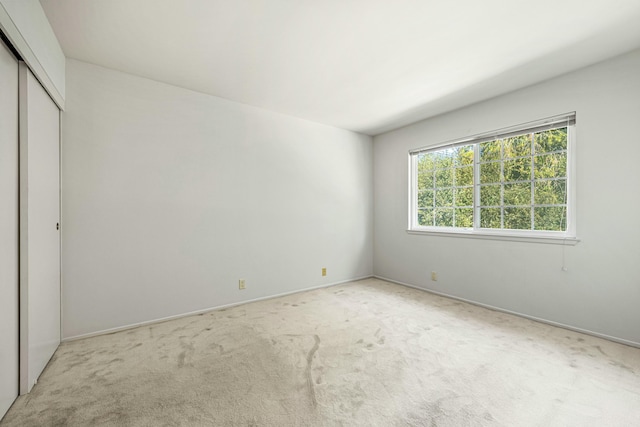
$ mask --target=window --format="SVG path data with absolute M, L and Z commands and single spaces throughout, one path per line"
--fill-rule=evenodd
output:
M 462 233 L 467 234 L 568 239 L 575 238 L 572 196 L 573 184 L 571 174 L 572 145 L 575 123 L 575 112 L 523 125 L 447 143 L 433 148 L 424 148 L 410 151 L 410 231 Z

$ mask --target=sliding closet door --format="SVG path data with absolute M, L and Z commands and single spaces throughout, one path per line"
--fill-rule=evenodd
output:
M 28 393 L 31 389 L 60 343 L 60 263 L 59 216 L 59 110 L 23 62 L 19 64 L 20 128 L 20 394 Z
M 2 417 L 18 395 L 19 350 L 18 331 L 18 282 L 19 278 L 18 215 L 18 69 L 18 62 L 0 40 L 0 419 Z

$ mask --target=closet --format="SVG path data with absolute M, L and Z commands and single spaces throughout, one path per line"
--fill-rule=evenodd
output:
M 60 343 L 60 197 L 59 168 L 60 114 L 58 108 L 24 62 L 20 62 L 4 43 L 0 42 L 0 344 L 0 418 L 4 415 L 17 396 L 30 391 Z

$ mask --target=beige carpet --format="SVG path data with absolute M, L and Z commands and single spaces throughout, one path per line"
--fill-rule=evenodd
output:
M 62 344 L 31 393 L 18 399 L 3 421 L 1 426 L 255 426 L 640 426 L 640 350 L 373 279 L 360 281 L 273 299 L 107 335 Z

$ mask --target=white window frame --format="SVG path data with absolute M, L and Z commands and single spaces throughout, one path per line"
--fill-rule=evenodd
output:
M 408 154 L 409 188 L 408 233 L 432 235 L 533 242 L 569 245 L 576 245 L 579 241 L 576 234 L 575 165 L 575 148 L 576 116 L 575 112 L 551 117 L 489 132 L 425 147 L 410 150 Z M 567 126 L 567 171 L 566 175 L 567 207 L 567 231 L 491 229 L 479 228 L 479 222 L 479 161 L 478 148 L 480 143 L 502 138 Z M 423 226 L 418 224 L 418 181 L 417 164 L 418 154 L 441 150 L 474 144 L 474 226 L 470 228 Z

